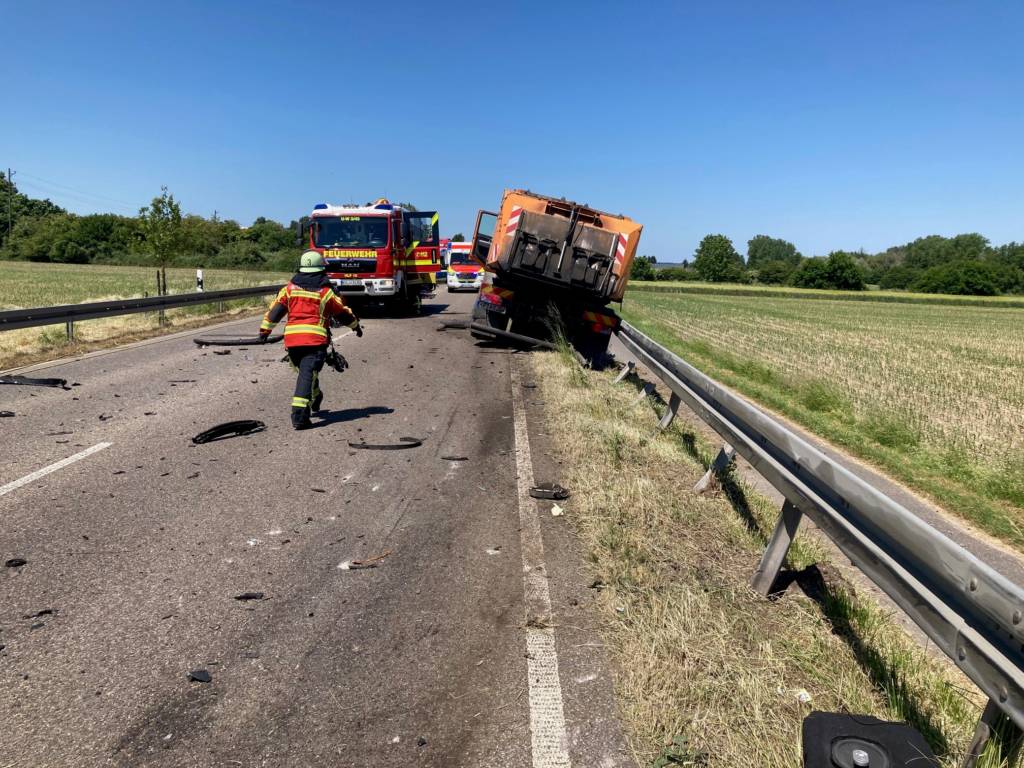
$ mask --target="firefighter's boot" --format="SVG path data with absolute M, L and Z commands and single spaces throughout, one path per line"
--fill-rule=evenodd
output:
M 317 413 L 322 410 L 323 396 L 322 391 L 316 393 L 311 401 L 310 407 L 312 412 Z
M 308 407 L 292 407 L 291 418 L 293 428 L 297 430 L 305 429 L 312 426 L 309 409 Z

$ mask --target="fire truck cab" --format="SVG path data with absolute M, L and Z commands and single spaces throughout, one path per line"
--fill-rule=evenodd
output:
M 338 293 L 351 298 L 399 304 L 418 310 L 422 295 L 433 293 L 436 286 L 436 275 L 440 268 L 440 245 L 438 215 L 435 211 L 413 211 L 391 203 L 384 198 L 366 206 L 317 204 L 311 213 L 308 232 L 303 235 L 304 245 L 323 254 L 328 275 Z

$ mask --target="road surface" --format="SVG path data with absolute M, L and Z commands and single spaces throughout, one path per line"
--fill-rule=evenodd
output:
M 422 318 L 368 318 L 363 339 L 348 334 L 337 343 L 352 365 L 345 373 L 323 372 L 327 414 L 312 431 L 292 432 L 288 415 L 294 376 L 277 347 L 198 349 L 187 333 L 31 369 L 78 384 L 70 389 L 0 386 L 0 408 L 17 413 L 0 421 L 4 439 L 0 469 L 0 557 L 28 562 L 0 569 L 0 765 L 46 766 L 580 766 L 628 766 L 612 700 L 611 681 L 592 612 L 586 570 L 566 523 L 524 494 L 525 483 L 558 479 L 555 465 L 528 441 L 541 422 L 539 405 L 530 400 L 528 356 L 480 345 L 462 331 L 438 332 L 439 320 L 467 319 L 473 297 L 439 293 Z M 194 446 L 190 437 L 216 423 L 243 418 L 263 420 L 266 432 Z M 422 447 L 391 451 L 353 449 L 349 442 L 392 443 L 405 436 L 423 439 Z M 215 329 L 217 334 L 251 335 L 258 324 L 251 319 Z M 375 568 L 346 569 L 344 564 L 375 558 Z M 210 673 L 207 684 L 186 677 L 199 669 Z M 263 592 L 263 599 L 237 600 L 246 592 Z

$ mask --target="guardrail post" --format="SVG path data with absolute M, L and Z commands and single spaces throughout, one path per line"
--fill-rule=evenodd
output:
M 633 405 L 642 401 L 651 395 L 656 389 L 653 383 L 648 382 L 644 386 L 642 390 L 633 401 Z
M 762 596 L 767 596 L 775 583 L 802 518 L 802 512 L 787 499 L 784 503 L 779 518 L 760 562 L 751 580 L 751 587 Z
M 620 383 L 631 374 L 635 372 L 636 368 L 636 363 L 633 361 L 629 361 L 621 370 L 619 374 L 613 382 L 616 384 Z
M 681 399 L 674 391 L 671 395 L 669 403 L 666 411 L 658 425 L 658 429 L 662 431 L 666 430 L 671 424 L 677 414 L 678 407 L 681 403 Z
M 66 322 L 66 332 L 67 340 L 70 342 L 74 341 L 74 323 L 73 319 L 69 318 Z
M 722 447 L 705 474 L 694 486 L 693 491 L 699 494 L 709 490 L 717 480 L 718 476 L 722 474 L 733 461 L 735 457 L 735 450 L 729 445 L 725 443 Z
M 991 741 L 998 741 L 1003 748 L 1002 757 L 1006 765 L 1013 764 L 1014 756 L 1019 749 L 1022 733 L 1016 726 L 1001 710 L 994 701 L 989 700 L 979 720 L 973 737 L 962 764 L 962 768 L 975 768 L 987 744 Z

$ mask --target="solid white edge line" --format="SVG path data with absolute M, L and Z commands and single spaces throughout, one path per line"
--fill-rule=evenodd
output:
M 519 368 L 521 358 L 513 355 L 509 359 L 514 423 L 515 455 L 526 617 L 528 676 L 528 692 L 532 749 L 532 764 L 534 768 L 571 768 L 554 632 L 552 625 L 552 613 L 537 502 L 528 494 L 533 482 L 532 462 Z
M 16 480 L 10 482 L 0 488 L 0 497 L 4 495 L 58 470 L 111 446 L 110 442 L 101 442 L 78 453 L 47 466 Z

